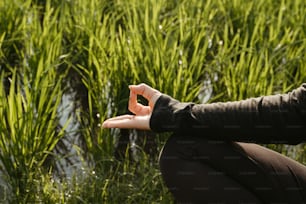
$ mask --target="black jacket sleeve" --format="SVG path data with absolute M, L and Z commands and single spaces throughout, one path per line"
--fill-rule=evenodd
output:
M 273 95 L 247 99 L 239 101 L 205 104 L 183 103 L 176 100 L 167 95 L 162 95 L 157 101 L 151 116 L 150 123 L 151 129 L 156 132 L 161 132 L 170 131 L 195 135 L 216 139 L 238 141 L 261 143 L 273 143 L 296 144 L 306 141 L 306 82 L 298 88 L 286 94 Z

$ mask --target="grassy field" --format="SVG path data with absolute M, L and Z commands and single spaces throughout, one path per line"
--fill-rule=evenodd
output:
M 128 85 L 144 82 L 182 101 L 192 101 L 202 103 L 243 99 L 267 94 L 286 93 L 306 81 L 306 3 L 302 0 L 289 1 L 261 0 L 150 0 L 146 1 L 126 0 L 0 0 L 0 203 L 172 203 L 173 199 L 164 185 L 158 169 L 158 153 L 168 136 L 164 134 L 156 135 L 146 132 L 125 131 L 100 129 L 101 124 L 106 118 L 127 112 Z M 306 164 L 306 146 L 302 144 L 297 146 L 279 145 L 265 145 Z M 131 142 L 129 138 L 138 138 Z

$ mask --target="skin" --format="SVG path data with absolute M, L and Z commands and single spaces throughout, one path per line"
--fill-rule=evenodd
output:
M 157 100 L 162 94 L 162 93 L 155 89 L 143 83 L 137 85 L 129 85 L 130 93 L 128 107 L 129 111 L 130 111 L 135 115 L 123 115 L 110 118 L 104 121 L 102 125 L 103 128 L 114 128 L 133 129 L 150 130 L 150 118 L 155 104 Z M 145 106 L 137 102 L 137 95 L 143 96 L 148 102 L 148 106 Z

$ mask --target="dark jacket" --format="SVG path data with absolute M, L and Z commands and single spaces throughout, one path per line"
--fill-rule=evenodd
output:
M 183 103 L 176 100 L 167 95 L 163 94 L 157 101 L 154 107 L 150 121 L 150 126 L 153 131 L 157 132 L 174 131 L 178 131 L 183 134 L 196 135 L 212 139 L 250 142 L 259 143 L 273 143 L 296 144 L 306 141 L 306 83 L 289 93 L 276 95 L 257 97 L 259 98 L 250 98 L 245 100 L 229 102 L 223 102 L 207 104 Z

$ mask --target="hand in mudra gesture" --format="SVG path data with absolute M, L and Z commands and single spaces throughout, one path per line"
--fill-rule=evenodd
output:
M 114 128 L 135 129 L 150 130 L 150 119 L 155 103 L 161 94 L 158 90 L 154 89 L 147 85 L 142 83 L 138 85 L 130 85 L 129 87 L 130 91 L 130 95 L 129 99 L 128 108 L 134 115 L 123 115 L 115 117 L 105 120 L 101 127 L 106 128 Z M 137 95 L 143 96 L 148 102 L 148 106 L 145 106 L 137 102 Z

